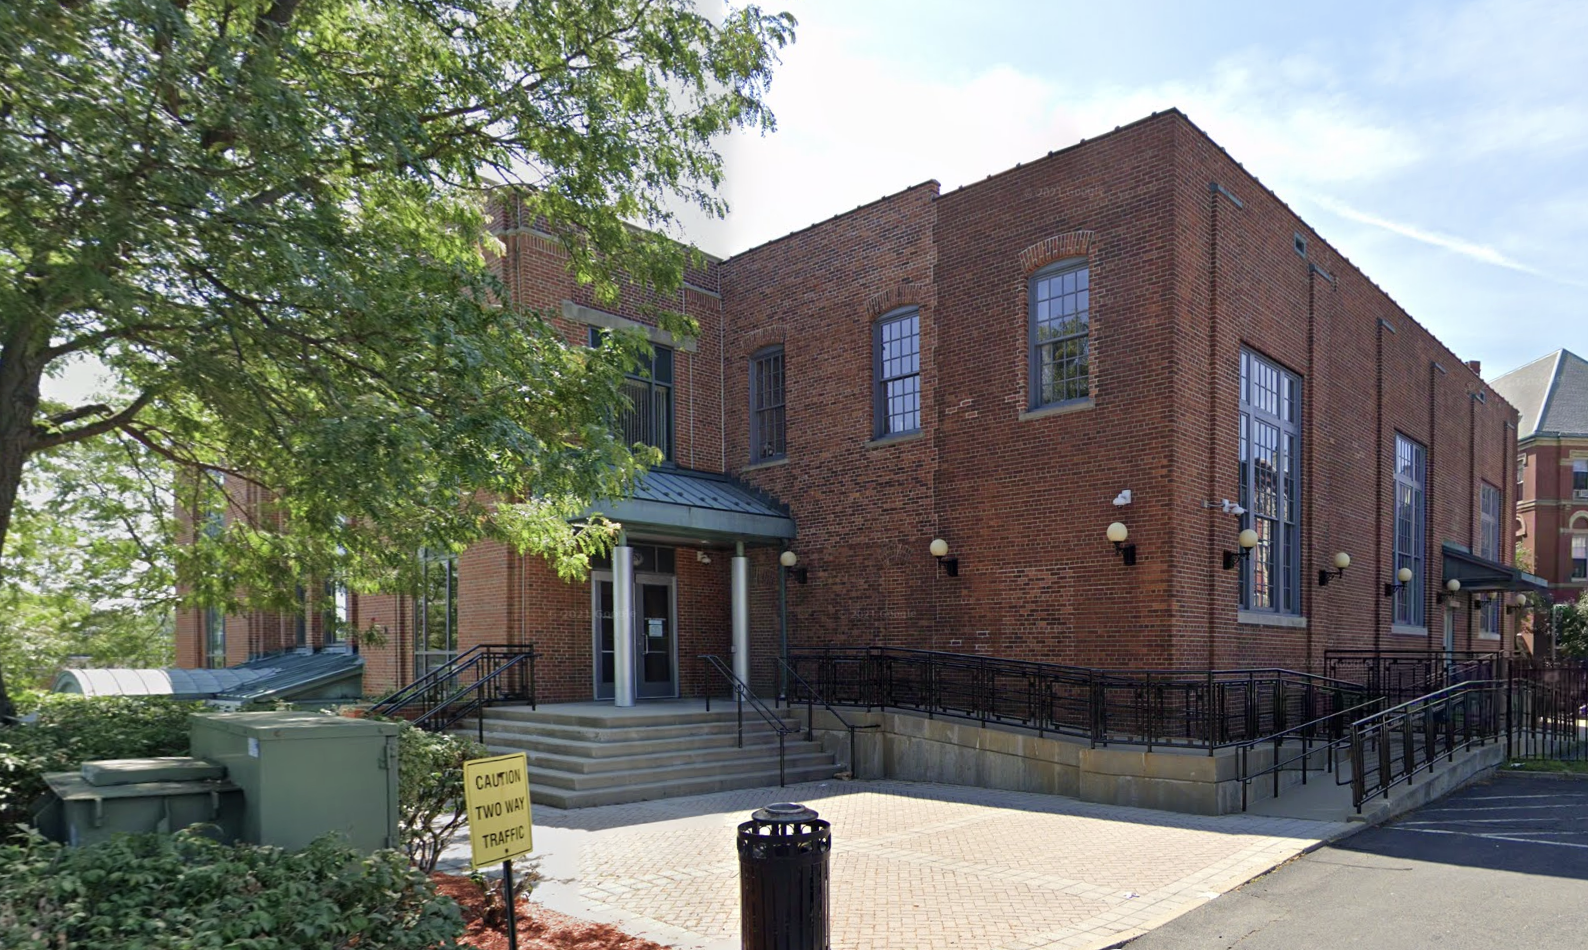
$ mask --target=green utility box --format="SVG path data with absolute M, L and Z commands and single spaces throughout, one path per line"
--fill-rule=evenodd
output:
M 213 835 L 228 844 L 239 839 L 243 826 L 243 798 L 241 788 L 226 779 L 224 768 L 189 756 L 85 762 L 79 772 L 47 773 L 44 777 L 54 795 L 34 819 L 43 834 L 75 847 L 93 844 L 119 833 L 174 832 L 196 824 L 213 825 Z
M 191 731 L 193 755 L 224 765 L 230 780 L 242 789 L 245 805 L 242 840 L 297 851 L 326 833 L 339 832 L 361 851 L 401 846 L 398 831 L 398 724 L 298 712 L 194 714 Z

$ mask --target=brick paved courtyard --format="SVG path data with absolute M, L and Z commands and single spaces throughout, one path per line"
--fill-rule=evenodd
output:
M 832 943 L 834 950 L 1101 948 L 1112 945 L 1204 903 L 1346 829 L 1345 824 L 1247 815 L 1204 817 L 1086 803 L 1051 796 L 900 781 L 814 783 L 569 811 L 535 807 L 535 843 L 545 880 L 533 898 L 558 911 L 603 922 L 684 950 L 738 950 L 736 825 L 758 806 L 783 799 L 807 803 L 833 824 Z M 466 839 L 455 844 L 448 857 L 466 859 Z

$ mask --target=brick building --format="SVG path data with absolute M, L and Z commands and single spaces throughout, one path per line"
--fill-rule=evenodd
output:
M 770 682 L 782 639 L 799 646 L 884 644 L 1112 667 L 1319 667 L 1328 648 L 1502 648 L 1506 613 L 1471 605 L 1521 582 L 1506 531 L 1515 514 L 1517 411 L 1178 111 L 1170 110 L 945 194 L 928 181 L 690 273 L 678 301 L 702 328 L 689 342 L 648 327 L 657 352 L 650 380 L 634 380 L 630 432 L 669 453 L 636 498 L 602 507 L 628 528 L 629 555 L 582 584 L 562 583 L 541 563 L 486 544 L 437 563 L 423 598 L 348 595 L 341 607 L 354 627 L 383 627 L 387 645 L 365 649 L 367 692 L 387 691 L 451 652 L 481 642 L 534 642 L 542 699 L 589 699 L 632 687 L 639 696 L 695 693 L 700 653 L 735 654 L 758 684 Z M 636 300 L 604 311 L 568 276 L 554 241 L 501 213 L 505 275 L 515 301 L 553 313 L 571 343 L 586 343 L 603 327 L 645 322 Z M 224 658 L 319 641 L 320 623 L 230 617 Z M 186 612 L 177 627 L 183 664 L 203 662 L 205 619 Z M 614 637 L 612 616 L 634 614 L 629 638 Z M 1460 597 L 1437 597 L 1451 577 L 1464 583 Z M 1107 539 L 1112 522 L 1126 526 L 1123 545 Z M 1350 566 L 1324 577 L 1343 552 Z
M 1559 350 L 1495 379 L 1492 385 L 1520 412 L 1516 488 L 1519 497 L 1514 522 L 1515 544 L 1531 556 L 1533 572 L 1548 582 L 1550 598 L 1556 603 L 1574 601 L 1588 588 L 1588 361 L 1566 350 Z

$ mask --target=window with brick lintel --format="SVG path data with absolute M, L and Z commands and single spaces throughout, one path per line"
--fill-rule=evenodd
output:
M 758 351 L 750 360 L 750 462 L 755 463 L 770 461 L 784 457 L 786 452 L 785 417 L 785 361 L 783 347 L 775 346 Z
M 1089 331 L 1089 267 L 1086 259 L 1073 259 L 1046 266 L 1031 276 L 1028 288 L 1031 407 L 1035 409 L 1086 398 L 1090 395 Z
M 877 320 L 874 326 L 874 437 L 879 438 L 917 431 L 921 426 L 920 329 L 918 308 L 910 307 L 890 312 Z

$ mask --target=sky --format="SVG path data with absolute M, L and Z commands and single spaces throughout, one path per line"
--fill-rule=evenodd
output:
M 798 41 L 784 52 L 768 98 L 780 127 L 768 136 L 739 135 L 723 143 L 731 217 L 721 222 L 685 216 L 682 237 L 724 257 L 931 178 L 950 190 L 1164 109 L 1178 107 L 1461 358 L 1480 360 L 1489 379 L 1561 347 L 1588 354 L 1588 1 L 1345 3 L 1307 7 L 1269 2 L 930 0 L 760 0 L 768 9 L 787 9 L 799 19 Z M 91 368 L 77 367 L 47 387 L 55 398 L 78 398 L 94 386 Z
M 799 19 L 798 42 L 784 52 L 769 95 L 779 129 L 767 137 L 742 136 L 726 141 L 728 221 L 687 220 L 685 235 L 709 253 L 727 256 L 930 178 L 951 189 L 1170 107 L 1179 108 L 1461 358 L 1482 360 L 1485 378 L 1492 378 L 1563 346 L 1588 356 L 1588 2 L 1346 3 L 1306 7 L 1268 2 L 998 2 L 760 0 L 768 9 L 787 9 Z

